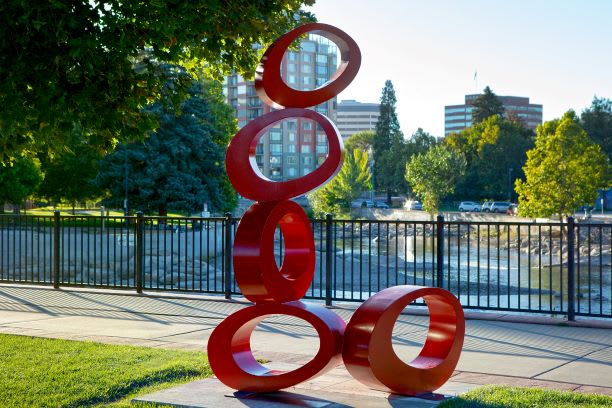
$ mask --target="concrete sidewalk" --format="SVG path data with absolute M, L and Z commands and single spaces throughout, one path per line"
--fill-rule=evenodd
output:
M 56 290 L 44 287 L 0 285 L 0 333 L 159 347 L 205 350 L 207 340 L 212 330 L 227 315 L 250 304 L 239 300 L 227 301 L 220 297 L 153 293 L 138 295 L 131 292 L 67 289 Z M 612 395 L 612 321 L 579 322 L 574 326 L 568 326 L 558 319 L 516 316 L 510 317 L 499 314 L 467 313 L 465 345 L 457 370 L 443 391 L 452 394 L 483 384 L 499 384 L 551 388 Z M 270 360 L 270 365 L 280 369 L 293 369 L 309 360 L 318 348 L 318 339 L 313 329 L 303 321 L 283 316 L 276 316 L 261 323 L 253 335 L 252 345 L 257 357 Z M 416 356 L 425 339 L 428 321 L 421 310 L 420 314 L 401 315 L 394 329 L 394 350 L 406 361 Z M 341 365 L 330 373 L 296 387 L 295 391 L 318 390 L 338 390 L 366 396 L 374 396 L 380 394 L 354 381 Z M 334 307 L 334 311 L 347 321 L 358 303 Z

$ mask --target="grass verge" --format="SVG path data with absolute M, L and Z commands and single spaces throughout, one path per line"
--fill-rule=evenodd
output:
M 565 391 L 560 391 L 537 388 L 523 388 L 503 386 L 486 386 L 477 388 L 451 400 L 446 401 L 439 405 L 439 408 L 454 408 L 458 407 L 483 408 L 520 408 L 527 407 L 550 408 L 591 407 L 612 407 L 612 397 L 603 395 L 587 394 Z
M 25 407 L 59 406 L 66 407 L 101 406 L 128 406 L 129 400 L 135 396 L 211 375 L 206 355 L 200 352 L 113 345 L 9 335 L 0 335 L 0 399 L 3 407 Z

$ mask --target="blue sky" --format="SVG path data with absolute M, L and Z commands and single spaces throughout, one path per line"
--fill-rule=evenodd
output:
M 318 0 L 314 6 L 307 9 L 315 14 L 320 22 L 334 25 L 350 34 L 359 44 L 362 54 L 361 70 L 352 84 L 339 95 L 338 99 L 355 99 L 362 102 L 378 102 L 386 78 L 393 82 L 398 100 L 397 111 L 403 133 L 408 137 L 419 127 L 437 136 L 442 136 L 444 128 L 444 105 L 463 103 L 465 94 L 478 93 L 488 84 L 497 95 L 528 96 L 532 103 L 544 104 L 544 121 L 560 117 L 568 108 L 580 112 L 591 104 L 594 95 L 612 99 L 612 0 L 530 0 L 495 1 L 473 0 L 454 1 L 446 0 Z

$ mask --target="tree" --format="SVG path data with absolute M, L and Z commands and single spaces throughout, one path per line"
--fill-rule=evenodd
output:
M 610 162 L 599 146 L 591 141 L 581 126 L 574 111 L 568 111 L 562 118 L 547 122 L 538 128 L 535 147 L 526 154 L 528 158 L 525 168 L 526 181 L 516 181 L 516 190 L 519 195 L 519 210 L 521 214 L 532 217 L 549 217 L 556 213 L 560 218 L 571 216 L 578 207 L 593 202 L 597 196 L 597 190 L 610 185 Z
M 496 115 L 486 119 L 481 123 L 473 126 L 458 133 L 449 135 L 443 143 L 465 156 L 467 165 L 465 175 L 457 184 L 453 197 L 460 200 L 467 199 L 483 199 L 487 198 L 508 199 L 509 175 L 514 180 L 518 178 L 524 178 L 523 167 L 527 159 L 526 152 L 534 146 L 533 132 L 518 122 L 508 121 Z
M 584 129 L 592 140 L 601 146 L 603 152 L 612 160 L 612 100 L 603 98 L 594 97 L 591 107 L 583 111 L 581 115 L 581 123 Z
M 232 109 L 224 103 L 220 85 L 211 81 L 195 85 L 191 90 L 192 96 L 181 105 L 180 111 L 161 104 L 154 105 L 153 111 L 160 117 L 161 127 L 143 141 L 122 146 L 102 161 L 96 182 L 100 187 L 110 190 L 111 196 L 107 204 L 119 206 L 124 196 L 125 166 L 126 158 L 128 163 L 128 194 L 131 207 L 150 212 L 165 214 L 168 210 L 196 212 L 206 201 L 214 212 L 231 210 L 237 202 L 236 194 L 231 187 L 225 171 L 225 150 L 231 137 L 237 130 Z
M 482 94 L 477 97 L 473 102 L 472 121 L 475 124 L 480 123 L 489 117 L 497 115 L 502 116 L 505 111 L 503 104 L 500 100 L 491 90 L 488 85 L 484 90 Z
M 103 158 L 100 151 L 86 144 L 78 143 L 73 145 L 70 149 L 42 162 L 41 167 L 45 177 L 38 189 L 38 195 L 47 199 L 54 203 L 67 202 L 72 206 L 73 212 L 77 203 L 102 197 L 102 190 L 93 182 L 98 172 L 98 163 Z
M 359 197 L 363 191 L 370 189 L 371 176 L 369 171 L 368 156 L 366 152 L 357 148 L 347 152 L 341 171 L 327 184 L 321 188 L 309 194 L 308 199 L 313 209 L 315 217 L 322 217 L 329 212 L 338 216 L 348 213 L 351 202 Z
M 347 139 L 345 143 L 345 148 L 347 152 L 357 149 L 361 150 L 368 153 L 372 151 L 376 134 L 374 131 L 366 130 L 368 131 L 361 131 L 354 134 Z
M 220 2 L 212 0 L 181 2 L 166 0 L 150 1 L 102 0 L 98 1 L 80 0 L 35 1 L 5 0 L 0 3 L 0 133 L 0 162 L 25 150 L 61 149 L 73 127 L 83 128 L 82 134 L 91 144 L 98 143 L 110 149 L 116 141 L 139 137 L 157 126 L 157 116 L 141 108 L 161 99 L 163 88 L 170 79 L 174 81 L 176 103 L 186 96 L 192 79 L 210 75 L 219 80 L 222 73 L 235 69 L 248 76 L 252 75 L 260 54 L 254 44 L 266 45 L 292 28 L 314 19 L 310 13 L 301 11 L 302 4 L 311 5 L 314 0 L 285 0 Z M 159 67 L 161 62 L 173 64 L 189 74 L 185 77 L 172 76 Z
M 42 178 L 40 167 L 38 160 L 29 156 L 19 156 L 14 159 L 12 163 L 0 164 L 0 212 L 3 211 L 5 201 L 13 204 L 15 213 L 18 213 L 23 201 L 35 192 Z
M 436 145 L 430 149 L 425 153 L 414 155 L 410 160 L 406 166 L 405 176 L 407 180 L 416 194 L 422 201 L 424 209 L 433 215 L 437 210 L 442 199 L 447 195 L 452 193 L 456 182 L 463 174 L 465 170 L 466 164 L 464 157 L 458 153 L 444 145 Z
M 375 165 L 375 176 L 374 181 L 376 190 L 383 190 L 387 192 L 387 200 L 390 205 L 391 196 L 392 192 L 402 188 L 404 182 L 402 177 L 405 165 L 404 146 L 403 136 L 395 110 L 396 98 L 392 82 L 387 80 L 382 91 L 380 102 L 380 114 L 376 126 L 376 135 L 374 139 L 373 150 L 373 154 Z

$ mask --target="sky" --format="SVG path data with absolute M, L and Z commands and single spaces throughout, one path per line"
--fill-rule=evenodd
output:
M 531 103 L 543 104 L 544 122 L 559 117 L 570 108 L 579 113 L 591 105 L 594 96 L 612 98 L 612 0 L 460 0 L 320 0 L 306 10 L 314 13 L 319 22 L 334 25 L 349 34 L 359 45 L 362 55 L 361 68 L 354 81 L 338 96 L 338 100 L 353 99 L 362 102 L 378 102 L 386 79 L 393 81 L 397 99 L 396 111 L 406 139 L 420 127 L 434 136 L 444 136 L 444 105 L 463 104 L 465 94 L 479 93 L 488 85 L 495 94 L 529 97 Z

